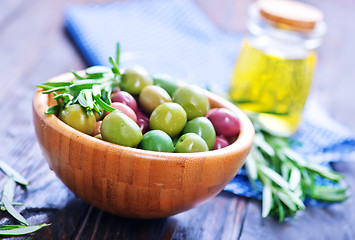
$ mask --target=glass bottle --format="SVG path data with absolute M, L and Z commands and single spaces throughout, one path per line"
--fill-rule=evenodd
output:
M 250 6 L 248 24 L 249 35 L 244 39 L 243 46 L 234 68 L 230 88 L 230 95 L 239 105 L 242 109 L 260 113 L 259 120 L 270 130 L 280 135 L 289 136 L 296 131 L 301 119 L 302 113 L 311 85 L 316 59 L 315 49 L 321 44 L 326 28 L 321 11 L 304 3 L 288 0 L 264 0 L 257 2 Z

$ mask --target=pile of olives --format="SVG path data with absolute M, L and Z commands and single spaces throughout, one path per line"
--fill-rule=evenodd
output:
M 237 138 L 240 130 L 240 122 L 238 117 L 228 109 L 222 108 L 210 109 L 209 100 L 202 89 L 194 85 L 184 85 L 179 87 L 173 77 L 163 74 L 150 76 L 143 67 L 133 67 L 125 70 L 121 77 L 118 88 L 111 93 L 112 108 L 118 109 L 110 113 L 106 112 L 101 116 L 96 113 L 92 115 L 88 114 L 85 109 L 78 104 L 71 105 L 60 112 L 59 118 L 66 123 L 79 131 L 110 142 L 124 146 L 135 147 L 151 151 L 184 153 L 209 151 L 222 148 L 228 145 Z

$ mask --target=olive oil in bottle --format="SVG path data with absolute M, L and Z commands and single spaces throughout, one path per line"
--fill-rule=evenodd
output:
M 303 3 L 294 1 L 267 0 L 260 0 L 252 5 L 249 10 L 249 19 L 248 26 L 249 34 L 244 41 L 240 54 L 236 62 L 230 85 L 230 96 L 237 102 L 240 108 L 259 113 L 259 120 L 270 130 L 277 134 L 288 136 L 296 132 L 302 116 L 302 112 L 311 86 L 316 59 L 315 50 L 320 44 L 325 31 L 325 25 L 322 19 L 322 13 L 317 9 Z
M 301 119 L 303 108 L 310 89 L 315 61 L 316 57 L 313 51 L 306 58 L 294 59 L 287 59 L 280 56 L 271 55 L 253 47 L 247 42 L 245 42 L 240 54 L 239 58 L 235 66 L 230 87 L 230 96 L 237 101 L 239 106 L 243 109 L 260 113 L 259 118 L 269 128 L 284 135 L 288 135 L 295 132 Z

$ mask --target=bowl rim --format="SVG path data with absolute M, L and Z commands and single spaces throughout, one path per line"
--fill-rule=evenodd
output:
M 168 158 L 172 160 L 178 160 L 192 158 L 201 158 L 205 157 L 209 158 L 218 155 L 222 155 L 226 156 L 238 152 L 242 152 L 249 148 L 253 141 L 255 132 L 254 128 L 250 120 L 237 106 L 225 99 L 213 93 L 203 89 L 210 102 L 215 102 L 236 113 L 240 120 L 241 128 L 238 138 L 231 144 L 226 147 L 216 150 L 212 150 L 204 152 L 188 153 L 181 153 L 159 152 L 124 146 L 108 142 L 83 133 L 71 127 L 62 121 L 56 116 L 54 114 L 48 115 L 43 112 L 48 108 L 49 94 L 42 94 L 43 90 L 38 88 L 33 97 L 33 111 L 35 111 L 39 118 L 46 123 L 49 127 L 58 131 L 66 135 L 76 134 L 74 135 L 79 138 L 78 140 L 85 142 L 89 142 L 92 144 L 98 144 L 103 146 L 106 148 L 112 148 L 119 151 L 128 151 L 139 156 L 143 155 L 147 158 L 152 159 L 164 159 Z M 49 81 L 67 81 L 75 78 L 72 73 L 68 72 L 56 76 L 49 79 Z

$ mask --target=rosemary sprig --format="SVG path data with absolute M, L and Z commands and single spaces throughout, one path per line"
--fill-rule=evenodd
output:
M 57 114 L 61 112 L 63 108 L 66 108 L 71 105 L 77 103 L 86 109 L 88 114 L 92 115 L 96 111 L 101 117 L 104 111 L 112 112 L 116 109 L 110 106 L 111 102 L 110 97 L 112 90 L 117 87 L 121 77 L 121 73 L 119 69 L 119 56 L 120 52 L 119 45 L 117 43 L 116 60 L 115 62 L 110 56 L 109 60 L 112 65 L 112 69 L 104 66 L 95 66 L 87 68 L 85 72 L 85 76 L 81 76 L 77 73 L 73 71 L 72 72 L 76 79 L 69 82 L 45 82 L 36 86 L 44 89 L 43 94 L 54 93 L 54 98 L 57 102 L 57 105 L 51 106 L 45 111 L 45 114 Z
M 8 178 L 3 190 L 1 199 L 1 203 L 0 203 L 2 211 L 6 211 L 13 217 L 18 221 L 24 225 L 1 225 L 0 230 L 0 235 L 23 235 L 32 233 L 44 227 L 50 225 L 45 223 L 40 225 L 30 225 L 27 221 L 14 207 L 14 205 L 24 205 L 21 203 L 13 202 L 14 197 L 15 195 L 16 183 L 26 186 L 29 185 L 29 181 L 28 181 L 12 168 L 4 162 L 0 160 L 0 169 L 6 174 Z
M 292 217 L 300 210 L 305 209 L 304 200 L 310 198 L 326 202 L 338 202 L 346 200 L 349 196 L 347 191 L 348 187 L 342 185 L 340 181 L 344 178 L 342 175 L 324 166 L 311 162 L 307 160 L 291 148 L 291 139 L 275 135 L 266 130 L 253 114 L 249 116 L 253 123 L 255 128 L 255 140 L 245 165 L 249 178 L 254 187 L 256 181 L 260 181 L 263 185 L 262 196 L 262 215 L 264 218 L 271 214 L 279 217 L 279 221 L 283 221 L 285 217 Z M 325 178 L 332 182 L 333 186 L 328 186 L 320 185 L 317 181 L 318 178 Z
M 344 176 L 326 167 L 308 160 L 292 149 L 292 143 L 296 142 L 287 137 L 277 135 L 267 130 L 258 119 L 258 113 L 245 112 L 253 123 L 255 130 L 255 136 L 253 145 L 244 165 L 251 183 L 256 192 L 260 191 L 257 187 L 256 182 L 260 182 L 263 186 L 262 191 L 262 215 L 264 218 L 270 215 L 277 216 L 281 222 L 287 217 L 292 217 L 299 211 L 305 209 L 304 202 L 306 198 L 326 202 L 339 202 L 344 201 L 349 197 L 348 188 L 343 181 Z M 207 86 L 209 90 L 223 97 L 238 106 L 239 103 L 234 100 L 224 91 L 217 85 Z M 319 180 L 323 179 L 329 180 L 331 186 L 322 185 Z

